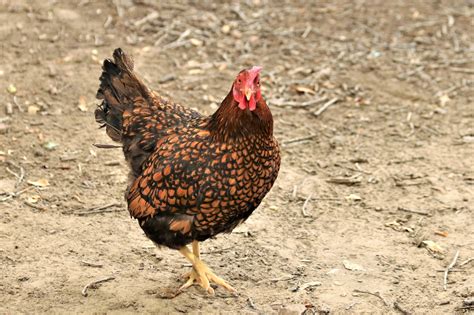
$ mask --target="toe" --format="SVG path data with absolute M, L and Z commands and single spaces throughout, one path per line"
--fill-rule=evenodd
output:
M 190 277 L 185 284 L 184 284 L 177 290 L 179 291 L 183 291 L 188 288 L 192 285 L 193 285 L 195 279 L 192 277 Z
M 196 279 L 199 285 L 203 288 L 209 293 L 209 289 L 210 290 L 214 291 L 213 290 L 210 285 L 209 279 L 207 278 L 206 274 L 202 273 L 198 273 L 197 275 L 197 279 Z
M 185 284 L 184 284 L 177 290 L 180 292 L 188 288 L 194 284 L 194 282 L 196 282 L 200 284 L 201 280 L 200 280 L 199 276 L 194 269 L 193 270 L 183 275 L 183 279 L 184 277 L 188 278 Z
M 215 283 L 220 286 L 224 287 L 227 290 L 233 293 L 236 293 L 236 290 L 224 280 L 212 273 L 208 275 L 210 281 L 211 281 Z

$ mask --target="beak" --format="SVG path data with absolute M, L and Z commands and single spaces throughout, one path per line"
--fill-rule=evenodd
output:
M 251 101 L 250 100 L 252 94 L 252 91 L 250 89 L 246 89 L 245 92 L 245 96 L 247 101 Z

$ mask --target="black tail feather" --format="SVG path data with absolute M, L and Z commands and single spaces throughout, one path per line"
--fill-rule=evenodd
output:
M 122 130 L 123 114 L 126 109 L 133 107 L 133 98 L 139 95 L 148 98 L 150 92 L 133 73 L 133 59 L 122 51 L 122 49 L 118 48 L 113 53 L 113 61 L 109 59 L 104 60 L 102 68 L 103 71 L 100 77 L 100 86 L 95 97 L 103 101 L 97 108 L 95 112 L 95 118 L 97 122 L 105 126 L 107 134 L 115 141 L 122 142 Z

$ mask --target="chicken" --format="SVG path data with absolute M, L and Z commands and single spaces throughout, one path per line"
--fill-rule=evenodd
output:
M 114 51 L 114 60 L 105 59 L 97 96 L 102 102 L 95 111 L 96 121 L 103 125 L 111 139 L 122 143 L 124 155 L 130 167 L 130 183 L 125 194 L 130 215 L 138 221 L 146 236 L 158 246 L 164 246 L 177 250 L 189 260 L 193 267 L 191 272 L 187 274 L 188 280 L 176 292 L 181 292 L 196 282 L 210 294 L 214 293 L 211 282 L 234 292 L 234 288 L 213 273 L 201 259 L 199 251 L 199 243 L 224 232 L 230 232 L 249 217 L 269 191 L 277 177 L 280 165 L 280 153 L 278 144 L 273 135 L 273 117 L 260 91 L 260 66 L 240 71 L 230 90 L 213 116 L 204 116 L 195 111 L 164 99 L 146 87 L 133 71 L 133 59 L 119 48 Z M 188 247 L 192 243 L 192 252 Z

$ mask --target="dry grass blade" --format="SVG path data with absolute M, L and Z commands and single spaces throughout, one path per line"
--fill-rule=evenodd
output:
M 444 272 L 443 282 L 443 286 L 444 290 L 447 290 L 447 286 L 448 274 L 450 271 L 455 265 L 459 256 L 459 250 L 457 250 L 454 256 L 452 261 L 448 266 Z
M 306 213 L 307 206 L 312 197 L 312 194 L 310 194 L 305 201 L 303 205 L 302 210 L 303 217 L 309 217 L 310 215 Z
M 290 144 L 298 143 L 301 142 L 305 142 L 313 139 L 317 137 L 317 135 L 313 134 L 311 135 L 302 137 L 286 140 L 282 142 L 282 146 L 287 146 Z

